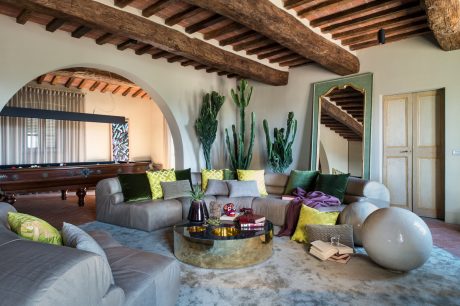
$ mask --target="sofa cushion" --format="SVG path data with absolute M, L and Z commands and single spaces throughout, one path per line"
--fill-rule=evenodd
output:
M 274 224 L 274 225 L 281 226 L 284 224 L 286 216 L 287 209 L 289 205 L 290 201 L 288 200 L 282 200 L 281 198 L 268 196 L 264 198 L 256 198 L 253 200 L 252 207 L 255 214 L 259 214 L 264 216 Z
M 226 180 L 223 180 L 209 179 L 207 185 L 206 192 L 205 190 L 205 195 L 222 196 L 228 196 L 229 194 L 229 189 Z
M 298 242 L 308 242 L 308 234 L 306 230 L 306 224 L 318 224 L 335 225 L 339 214 L 339 212 L 320 212 L 313 208 L 311 208 L 305 205 L 302 205 L 299 218 L 296 229 L 291 239 Z
M 153 253 L 146 252 L 125 247 L 114 247 L 105 249 L 112 269 L 116 284 L 124 290 L 126 299 L 124 305 L 128 306 L 167 305 L 175 305 L 179 293 L 180 279 L 180 269 L 178 261 L 172 258 Z
M 304 190 L 308 192 L 313 191 L 315 187 L 317 177 L 319 173 L 318 171 L 311 171 L 291 170 L 289 177 L 288 182 L 285 189 L 284 194 L 291 195 L 294 189 L 298 188 L 302 188 Z
M 229 191 L 229 197 L 231 198 L 242 197 L 260 197 L 260 195 L 258 187 L 257 182 L 253 180 L 249 181 L 227 181 L 227 183 Z
M 191 191 L 192 191 L 189 180 L 177 180 L 179 181 L 167 182 L 160 182 L 162 188 L 164 200 L 168 200 L 183 197 L 191 196 Z
M 46 243 L 58 245 L 62 245 L 62 238 L 58 230 L 45 221 L 36 217 L 26 214 L 19 213 L 15 212 L 8 212 L 8 222 L 11 229 L 13 231 L 21 237 L 26 239 L 43 243 Z
M 163 197 L 163 193 L 160 182 L 167 182 L 176 181 L 176 179 L 174 169 L 162 169 L 164 170 L 152 171 L 147 171 L 147 175 L 149 182 L 151 190 L 152 195 L 152 199 L 159 199 Z
M 177 181 L 182 180 L 188 180 L 190 183 L 190 187 L 193 188 L 191 173 L 191 168 L 187 168 L 189 169 L 177 170 L 176 168 L 175 173 L 176 179 Z
M 148 178 L 146 173 L 140 173 L 138 174 L 118 174 L 118 178 L 120 183 L 125 203 L 126 202 L 131 202 L 149 199 L 152 197 Z
M 208 182 L 208 180 L 213 179 L 219 180 L 223 180 L 224 176 L 224 174 L 223 170 L 207 169 L 202 169 L 201 172 L 201 189 L 204 191 L 206 191 Z
M 237 170 L 238 180 L 243 181 L 248 181 L 253 180 L 257 181 L 259 192 L 261 196 L 267 196 L 268 194 L 265 185 L 264 170 L 243 170 L 239 169 Z
M 318 177 L 315 188 L 315 190 L 320 191 L 325 193 L 337 197 L 342 203 L 343 201 L 348 182 L 349 174 L 319 174 Z
M 81 229 L 74 225 L 64 222 L 62 229 L 62 238 L 65 246 L 74 248 L 85 251 L 94 253 L 102 257 L 104 262 L 110 267 L 105 253 L 103 249 L 99 245 L 90 235 Z M 114 281 L 112 277 L 111 282 L 114 285 Z

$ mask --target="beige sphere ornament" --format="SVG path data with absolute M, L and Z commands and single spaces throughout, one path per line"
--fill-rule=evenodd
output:
M 430 257 L 433 245 L 431 232 L 425 222 L 415 214 L 410 211 L 401 208 L 393 207 L 380 209 L 369 215 L 363 225 L 362 232 L 362 240 L 364 248 L 371 259 L 382 267 L 396 271 L 409 271 L 417 268 L 423 265 Z
M 350 204 L 340 213 L 339 220 L 340 224 L 349 224 L 353 226 L 353 240 L 355 245 L 362 246 L 362 226 L 367 217 L 372 213 L 378 209 L 378 207 L 371 203 L 366 201 L 359 202 L 355 202 Z

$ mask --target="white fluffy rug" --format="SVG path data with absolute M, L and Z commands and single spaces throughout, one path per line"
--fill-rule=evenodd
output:
M 439 248 L 434 247 L 431 258 L 424 266 L 407 273 L 397 273 L 386 270 L 376 265 L 365 254 L 356 254 L 346 265 L 327 261 L 321 262 L 307 253 L 304 245 L 291 241 L 285 237 L 274 237 L 274 255 L 265 262 L 256 266 L 232 270 L 203 269 L 181 263 L 181 285 L 178 305 L 358 305 L 460 305 L 460 259 Z M 161 230 L 150 233 L 97 222 L 93 222 L 80 226 L 86 230 L 107 230 L 121 243 L 127 246 L 173 257 L 173 236 L 171 228 Z

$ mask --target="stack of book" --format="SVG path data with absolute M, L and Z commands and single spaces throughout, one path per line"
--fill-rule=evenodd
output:
M 235 221 L 241 214 L 242 216 L 242 213 L 238 214 L 238 213 L 233 216 L 228 216 L 224 214 L 220 217 L 220 220 L 223 221 Z
M 311 243 L 310 253 L 316 257 L 322 260 L 328 260 L 343 263 L 347 263 L 350 258 L 350 254 L 353 254 L 353 249 L 345 245 L 341 244 L 335 246 L 331 245 L 331 243 L 318 240 Z
M 241 229 L 244 230 L 256 230 L 263 229 L 265 225 L 265 220 L 266 220 L 264 216 L 255 214 L 244 214 L 240 216 L 239 216 L 237 220 L 239 223 Z

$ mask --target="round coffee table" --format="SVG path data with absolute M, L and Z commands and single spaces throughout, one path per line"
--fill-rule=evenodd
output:
M 273 225 L 270 221 L 266 221 L 264 227 L 259 230 L 242 230 L 236 223 L 223 223 L 218 226 L 195 224 L 185 222 L 174 226 L 174 253 L 176 258 L 185 263 L 204 268 L 239 268 L 254 265 L 262 262 L 268 259 L 273 253 Z

